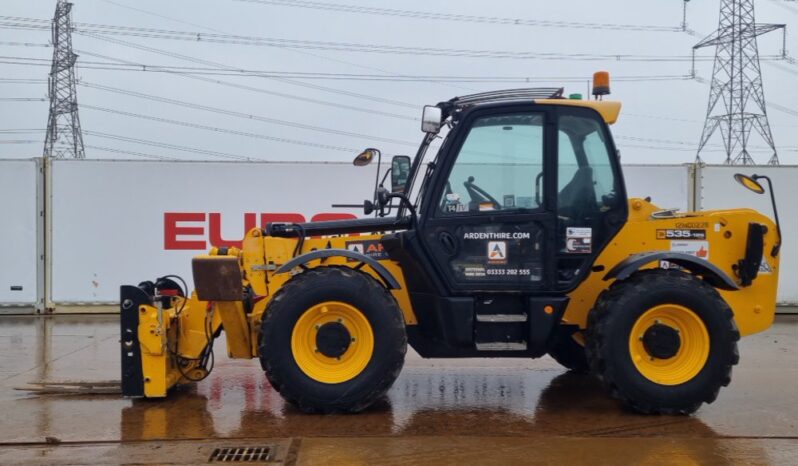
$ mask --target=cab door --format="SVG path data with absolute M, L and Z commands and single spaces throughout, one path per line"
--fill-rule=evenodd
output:
M 475 110 L 468 113 L 456 127 L 457 134 L 444 145 L 429 191 L 423 196 L 419 235 L 429 257 L 451 292 L 462 292 L 511 290 L 524 291 L 547 290 L 553 287 L 553 236 L 556 226 L 555 208 L 551 200 L 556 198 L 556 181 L 550 167 L 556 168 L 556 155 L 548 143 L 557 137 L 549 111 L 533 105 L 505 105 L 500 108 Z

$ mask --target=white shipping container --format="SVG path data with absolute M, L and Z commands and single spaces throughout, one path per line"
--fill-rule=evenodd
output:
M 798 275 L 798 246 L 792 239 L 798 237 L 798 211 L 792 203 L 793 195 L 798 200 L 798 166 L 759 166 L 755 167 L 741 166 L 704 166 L 698 172 L 700 186 L 698 202 L 702 210 L 747 207 L 752 208 L 768 216 L 773 218 L 770 195 L 766 180 L 760 181 L 766 189 L 765 195 L 754 194 L 741 186 L 732 178 L 735 173 L 767 175 L 772 179 L 781 222 L 782 235 L 784 239 L 781 254 L 778 300 L 780 304 L 798 305 L 798 287 L 795 282 Z
M 51 179 L 52 253 L 50 258 L 52 270 L 51 301 L 58 304 L 109 303 L 118 302 L 118 289 L 121 284 L 134 284 L 168 274 L 177 274 L 186 279 L 191 287 L 191 258 L 215 245 L 227 245 L 241 240 L 247 228 L 271 221 L 306 221 L 328 219 L 333 215 L 353 217 L 363 209 L 332 209 L 332 203 L 359 204 L 373 193 L 376 166 L 355 167 L 350 163 L 155 162 L 145 161 L 53 160 Z
M 332 209 L 332 203 L 356 204 L 372 195 L 376 167 L 355 167 L 347 163 L 165 162 L 142 161 L 54 160 L 50 176 L 50 301 L 61 304 L 94 303 L 116 303 L 119 284 L 130 284 L 168 274 L 179 274 L 191 283 L 190 258 L 214 246 L 236 244 L 248 228 L 272 221 L 305 221 L 329 219 L 331 215 L 354 217 L 362 215 L 362 209 Z M 692 165 L 628 165 L 623 168 L 629 197 L 649 197 L 661 208 L 690 209 L 695 202 L 699 208 L 753 207 L 769 215 L 769 197 L 752 194 L 734 183 L 731 175 L 738 171 L 772 174 L 782 212 L 785 239 L 798 228 L 798 221 L 786 202 L 798 188 L 789 181 L 798 174 L 798 167 L 706 167 L 700 170 L 698 183 L 691 176 Z M 22 201 L 13 203 L 11 218 L 21 219 L 14 228 L 3 228 L 3 233 L 21 246 L 5 252 L 27 260 L 25 293 L 35 292 L 36 221 L 35 176 L 30 176 L 29 195 L 8 194 Z M 798 287 L 790 286 L 794 272 L 798 272 L 798 251 L 787 239 L 783 252 L 779 302 L 798 303 Z M 18 182 L 25 176 L 3 170 L 5 177 Z M 7 288 L 0 291 L 1 302 L 6 300 Z M 34 302 L 34 293 L 24 299 Z M 28 162 L 33 173 L 36 165 Z M 691 189 L 697 189 L 695 201 Z
M 691 189 L 692 181 L 690 177 L 690 171 L 691 165 L 624 165 L 623 171 L 628 197 L 637 197 L 642 198 L 651 197 L 651 202 L 664 209 L 677 208 L 682 211 L 692 209 L 691 200 Z
M 0 160 L 0 213 L 2 217 L 0 224 L 0 285 L 0 306 L 34 306 L 37 300 L 37 283 L 38 243 L 37 229 L 39 218 L 38 198 L 39 166 L 35 160 Z

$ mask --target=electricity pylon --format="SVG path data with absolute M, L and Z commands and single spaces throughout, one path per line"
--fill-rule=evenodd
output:
M 758 36 L 777 29 L 785 29 L 785 24 L 759 24 L 754 21 L 754 0 L 721 0 L 719 25 L 717 30 L 694 46 L 692 50 L 715 45 L 716 51 L 711 86 L 705 122 L 696 157 L 699 162 L 701 152 L 714 132 L 720 127 L 726 154 L 726 164 L 755 164 L 747 149 L 752 129 L 758 133 L 773 152 L 768 164 L 778 165 L 778 158 L 767 116 L 757 42 Z
M 79 117 L 76 91 L 75 66 L 77 56 L 72 49 L 72 35 L 71 14 L 72 4 L 62 0 L 58 0 L 52 24 L 52 37 L 53 55 L 50 74 L 48 79 L 50 104 L 46 137 L 44 147 L 44 158 L 72 158 L 81 159 L 85 158 L 84 147 Z

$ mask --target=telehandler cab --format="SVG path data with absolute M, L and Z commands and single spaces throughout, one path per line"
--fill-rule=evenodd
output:
M 768 329 L 774 318 L 781 238 L 777 223 L 750 209 L 686 212 L 662 210 L 646 199 L 627 199 L 619 159 L 608 126 L 617 120 L 621 103 L 597 99 L 609 92 L 607 74 L 598 73 L 594 101 L 563 97 L 563 89 L 518 89 L 457 97 L 424 109 L 422 126 L 425 136 L 414 159 L 400 155 L 391 160 L 391 190 L 376 185 L 374 198 L 364 204 L 366 214 L 377 212 L 374 218 L 295 224 L 272 224 L 249 230 L 240 248 L 216 248 L 192 261 L 195 291 L 189 295 L 180 277 L 168 276 L 121 289 L 122 385 L 125 396 L 164 397 L 173 385 L 204 379 L 213 367 L 213 341 L 224 330 L 229 358 L 259 358 L 270 383 L 285 399 L 307 412 L 358 412 L 384 395 L 400 373 L 408 343 L 424 358 L 499 357 L 535 358 L 548 354 L 568 369 L 595 374 L 620 401 L 642 413 L 692 413 L 703 403 L 711 403 L 730 379 L 739 337 Z M 758 177 L 736 176 L 749 190 L 764 193 Z M 356 157 L 354 165 L 366 165 L 380 154 L 372 148 Z M 443 141 L 438 151 L 427 150 L 439 136 Z

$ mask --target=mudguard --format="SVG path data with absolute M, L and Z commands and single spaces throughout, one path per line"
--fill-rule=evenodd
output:
M 313 260 L 336 256 L 354 260 L 363 264 L 370 266 L 384 282 L 388 289 L 402 289 L 398 282 L 388 270 L 376 260 L 370 257 L 360 253 L 344 249 L 321 249 L 303 254 L 292 259 L 284 264 L 275 271 L 275 275 L 288 272 L 298 266 L 303 266 L 307 263 Z M 360 265 L 354 268 L 360 268 Z
M 684 253 L 665 251 L 652 251 L 632 255 L 616 265 L 604 277 L 605 281 L 614 279 L 619 280 L 626 279 L 633 273 L 651 262 L 664 260 L 675 264 L 703 277 L 703 279 L 716 288 L 733 291 L 739 289 L 738 285 L 724 272 L 716 266 L 706 260 Z

